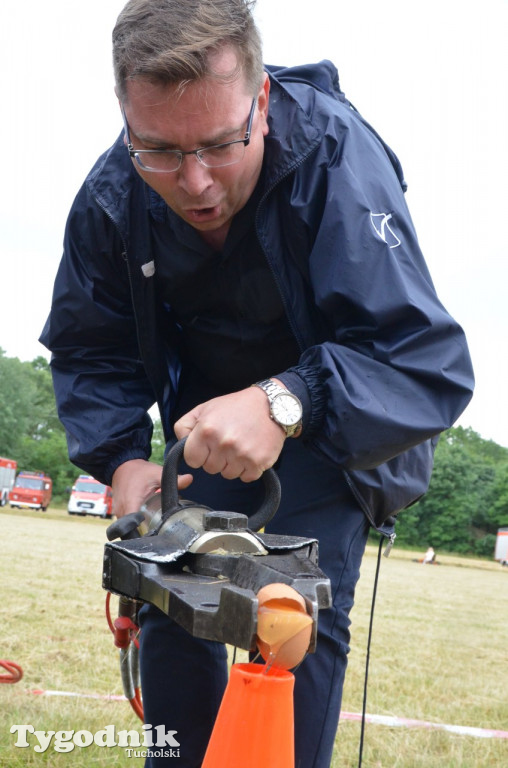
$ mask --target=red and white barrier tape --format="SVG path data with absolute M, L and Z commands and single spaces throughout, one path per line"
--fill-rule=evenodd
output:
M 372 715 L 365 715 L 366 722 L 369 723 L 394 727 L 421 728 L 443 730 L 460 735 L 466 735 L 481 738 L 508 738 L 508 731 L 481 728 L 437 723 L 419 720 L 396 717 L 392 716 Z M 353 713 L 341 712 L 341 720 L 361 721 L 362 715 L 358 713 Z
M 367 723 L 392 727 L 421 728 L 442 730 L 456 734 L 482 738 L 499 738 L 508 739 L 508 731 L 437 723 L 419 720 L 380 715 L 372 715 L 366 714 L 365 719 Z M 128 701 L 123 695 L 109 695 L 87 694 L 71 692 L 36 689 L 28 692 L 38 695 L 61 697 L 72 697 L 98 699 L 114 701 Z M 358 713 L 341 712 L 341 720 L 361 721 L 362 714 Z
M 73 697 L 105 700 L 116 701 L 127 701 L 126 697 L 122 695 L 112 695 L 88 694 L 54 690 L 33 689 L 27 692 L 37 695 L 60 697 Z

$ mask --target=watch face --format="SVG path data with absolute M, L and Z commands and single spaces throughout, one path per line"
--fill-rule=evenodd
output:
M 298 424 L 302 416 L 301 406 L 298 400 L 290 394 L 283 393 L 276 395 L 272 402 L 272 414 L 274 419 L 279 423 L 285 426 L 292 426 Z

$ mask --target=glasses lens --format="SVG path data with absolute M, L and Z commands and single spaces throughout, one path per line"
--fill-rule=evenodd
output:
M 178 170 L 181 164 L 181 157 L 178 152 L 172 153 L 168 151 L 158 152 L 153 152 L 136 152 L 135 157 L 138 164 L 143 170 L 157 172 L 173 172 Z
M 243 141 L 238 141 L 210 147 L 200 150 L 198 156 L 203 165 L 212 168 L 221 167 L 234 164 L 242 160 L 245 153 L 245 146 Z
M 245 147 L 244 140 L 208 147 L 191 153 L 196 154 L 200 162 L 206 167 L 215 168 L 231 165 L 241 161 L 245 153 Z M 183 156 L 177 151 L 162 150 L 164 151 L 144 151 L 134 152 L 134 156 L 140 168 L 146 171 L 167 173 L 176 171 L 181 167 Z

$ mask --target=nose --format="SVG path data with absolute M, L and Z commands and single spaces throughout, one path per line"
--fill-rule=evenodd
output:
M 213 180 L 210 169 L 204 166 L 195 155 L 186 155 L 178 172 L 178 184 L 190 197 L 199 197 L 209 187 L 213 184 Z

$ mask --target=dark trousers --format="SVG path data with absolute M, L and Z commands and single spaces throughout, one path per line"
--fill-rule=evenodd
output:
M 354 603 L 354 591 L 368 534 L 368 523 L 337 468 L 316 458 L 298 440 L 288 439 L 276 469 L 282 485 L 282 500 L 278 511 L 267 527 L 267 532 L 318 538 L 319 544 L 319 565 L 331 581 L 333 606 L 319 613 L 317 653 L 308 654 L 295 673 L 295 768 L 329 768 L 338 724 L 349 643 L 349 613 Z M 200 768 L 227 680 L 226 651 L 224 645 L 194 638 L 156 609 L 146 606 L 141 610 L 141 673 L 145 721 L 154 727 L 163 723 L 167 730 L 177 731 L 175 738 L 180 744 L 179 757 L 148 757 L 145 768 Z M 188 498 L 216 509 L 227 509 L 252 514 L 259 505 L 263 492 L 262 483 L 247 484 L 193 471 L 196 480 L 184 494 Z

